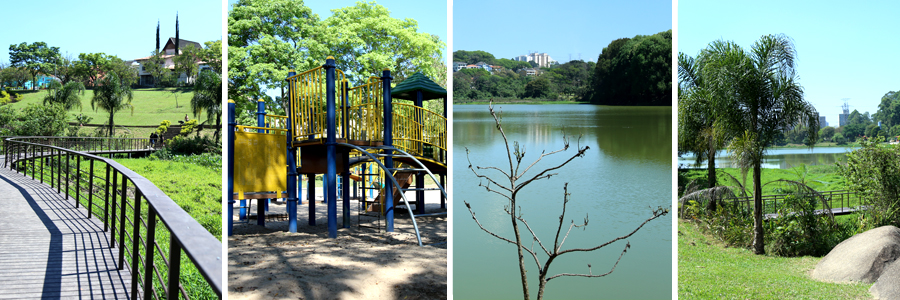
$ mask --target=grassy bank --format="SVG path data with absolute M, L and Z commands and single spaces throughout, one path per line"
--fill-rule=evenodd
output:
M 869 284 L 848 284 L 817 282 L 811 279 L 809 273 L 819 261 L 818 257 L 800 257 L 790 258 L 755 255 L 747 249 L 726 248 L 715 238 L 702 234 L 694 224 L 679 220 L 678 230 L 678 294 L 680 299 L 708 299 L 731 298 L 754 299 L 872 299 L 868 292 Z
M 190 99 L 194 96 L 191 88 L 165 88 L 157 89 L 134 89 L 132 104 L 134 108 L 133 115 L 130 110 L 120 111 L 114 116 L 114 124 L 126 126 L 141 125 L 157 125 L 163 120 L 167 120 L 177 124 L 177 120 L 183 120 L 186 113 L 191 119 L 195 119 L 190 110 Z M 108 113 L 101 110 L 94 111 L 91 107 L 91 99 L 93 95 L 93 90 L 86 90 L 84 95 L 80 96 L 82 106 L 81 110 L 76 109 L 68 113 L 70 121 L 74 121 L 72 114 L 82 114 L 93 118 L 90 123 L 95 124 L 102 124 L 108 121 Z M 46 91 L 21 91 L 22 100 L 9 104 L 12 108 L 20 109 L 25 107 L 30 103 L 43 104 L 43 98 L 49 93 Z M 200 117 L 205 119 L 205 114 Z
M 845 181 L 838 173 L 838 167 L 834 165 L 815 165 L 811 166 L 807 166 L 805 173 L 798 168 L 790 169 L 761 169 L 761 181 L 764 185 L 762 190 L 764 195 L 775 194 L 782 194 L 784 189 L 788 188 L 787 184 L 776 183 L 766 184 L 766 183 L 782 179 L 800 181 L 801 179 L 809 185 L 817 190 L 822 191 L 843 190 L 847 189 Z M 690 181 L 696 179 L 700 186 L 707 186 L 707 169 L 690 169 L 688 170 L 679 170 L 679 183 L 680 191 Z M 740 181 L 742 180 L 741 170 L 738 168 L 716 168 L 716 174 L 718 185 L 722 185 L 733 186 L 737 184 L 734 181 L 728 174 Z M 746 183 L 741 182 L 747 189 L 752 189 L 753 179 L 753 169 L 747 171 Z

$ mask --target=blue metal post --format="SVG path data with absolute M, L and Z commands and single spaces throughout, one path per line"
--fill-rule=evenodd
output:
M 265 204 L 269 199 L 257 199 L 257 225 L 261 226 L 265 226 L 265 210 L 266 206 Z M 266 127 L 265 120 L 265 102 L 262 98 L 257 101 L 257 127 Z M 241 200 L 241 217 L 242 219 L 247 217 L 247 209 L 243 207 L 245 207 L 245 200 Z M 266 131 L 262 129 L 257 129 L 257 133 L 265 133 Z
M 228 236 L 231 236 L 233 232 L 233 225 L 234 195 L 234 170 L 235 130 L 236 123 L 235 120 L 235 102 L 229 98 L 228 103 L 228 123 L 229 127 L 227 140 L 228 164 L 227 168 L 228 182 L 227 190 L 228 204 L 228 213 L 227 217 L 228 221 Z
M 425 176 L 423 172 L 417 172 L 416 177 L 416 208 L 418 214 L 425 214 L 424 183 Z M 416 90 L 416 96 L 415 105 L 421 108 L 423 107 L 423 94 L 421 90 Z M 416 122 L 424 125 L 423 114 L 425 112 L 420 110 L 416 115 Z M 423 127 L 419 127 L 418 137 L 419 141 L 424 140 L 423 136 Z M 418 142 L 418 147 L 424 157 L 424 145 L 422 142 Z
M 297 232 L 297 207 L 298 199 L 296 189 L 297 176 L 296 156 L 295 158 L 296 149 L 293 145 L 293 138 L 292 118 L 294 117 L 293 110 L 293 105 L 290 105 L 286 124 L 289 131 L 286 134 L 286 143 L 287 177 L 287 187 L 288 197 L 286 203 L 289 221 L 289 232 Z M 295 95 L 294 86 L 293 84 L 289 84 L 289 95 Z M 296 75 L 295 70 L 290 70 L 288 77 Z
M 391 83 L 392 77 L 389 69 L 385 68 L 381 77 L 383 84 L 384 120 L 384 146 L 392 146 L 392 111 L 391 88 Z M 393 191 L 393 182 L 385 177 L 385 206 L 386 232 L 394 232 L 394 214 Z M 393 159 L 389 156 L 385 156 L 385 167 L 389 169 L 394 168 Z M 385 176 L 392 176 L 394 172 L 386 170 Z M 386 149 L 385 154 L 389 155 L 393 152 Z
M 341 174 L 341 197 L 343 201 L 342 220 L 343 228 L 349 228 L 351 223 L 350 214 L 350 163 L 349 156 L 350 152 L 349 150 L 343 153 L 344 167 Z M 341 86 L 343 122 L 342 127 L 342 137 L 349 141 L 349 118 L 348 113 L 349 107 L 348 90 L 349 86 L 348 81 L 344 79 Z
M 337 238 L 336 209 L 336 161 L 337 157 L 336 148 L 336 131 L 335 78 L 335 62 L 333 57 L 329 56 L 326 60 L 324 67 L 326 71 L 326 151 L 327 166 L 325 177 L 325 198 L 327 202 L 327 218 L 328 234 L 329 238 Z
M 316 174 L 308 174 L 308 189 L 307 193 L 309 198 L 308 197 L 309 218 L 308 216 L 310 226 L 316 226 L 315 215 L 315 199 L 316 197 L 315 192 L 316 186 L 315 182 L 316 178 Z

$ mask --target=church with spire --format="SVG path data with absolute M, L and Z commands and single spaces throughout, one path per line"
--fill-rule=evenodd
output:
M 164 62 L 163 67 L 174 73 L 175 65 L 175 57 L 183 53 L 186 47 L 194 47 L 198 49 L 202 49 L 202 44 L 190 40 L 180 39 L 180 33 L 177 13 L 176 16 L 175 37 L 169 37 L 160 49 L 160 34 L 159 23 L 156 29 L 156 49 L 160 54 Z M 139 76 L 139 80 L 138 84 L 142 86 L 155 86 L 156 80 L 151 73 L 148 72 L 145 66 L 154 55 L 149 56 L 135 59 L 133 64 L 138 68 Z M 177 76 L 176 82 L 181 83 L 187 83 L 192 82 L 195 78 L 187 76 L 183 73 Z M 197 67 L 201 70 L 208 68 L 202 61 L 197 61 Z

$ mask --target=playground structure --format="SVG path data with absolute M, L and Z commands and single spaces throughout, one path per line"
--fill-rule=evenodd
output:
M 267 199 L 286 198 L 289 232 L 297 232 L 297 208 L 301 201 L 298 196 L 298 175 L 307 174 L 309 217 L 309 226 L 315 226 L 315 174 L 324 174 L 324 201 L 327 206 L 328 235 L 331 239 L 337 237 L 337 219 L 338 179 L 343 207 L 343 228 L 350 228 L 350 180 L 354 179 L 354 186 L 361 184 L 361 191 L 379 190 L 379 196 L 372 199 L 363 192 L 360 198 L 364 210 L 381 213 L 384 217 L 386 232 L 394 231 L 394 204 L 404 204 L 409 212 L 418 241 L 422 245 L 415 217 L 443 215 L 447 212 L 425 214 L 424 195 L 427 190 L 441 190 L 441 204 L 444 209 L 446 194 L 444 188 L 447 152 L 446 91 L 421 73 L 414 74 L 392 89 L 390 70 L 384 69 L 381 77 L 369 77 L 364 84 L 351 88 L 343 72 L 337 68 L 333 57 L 328 56 L 324 65 L 298 74 L 292 69 L 288 76 L 287 116 L 267 115 L 263 100 L 257 101 L 257 126 L 236 125 L 234 101 L 229 100 L 228 176 L 229 210 L 228 235 L 232 234 L 235 200 L 241 201 L 239 219 L 247 218 L 246 199 L 259 199 L 257 225 L 264 225 Z M 425 99 L 443 99 L 444 109 L 443 115 L 424 109 L 423 104 Z M 424 183 L 426 173 L 437 184 L 438 188 L 425 188 Z M 404 191 L 415 191 L 415 202 L 407 201 Z M 393 98 L 412 100 L 413 104 L 393 102 Z M 415 176 L 416 187 L 408 188 L 410 176 Z M 361 165 L 357 174 L 351 174 L 350 169 Z M 417 212 L 413 213 L 410 205 L 415 203 Z M 439 181 L 434 173 L 441 174 Z

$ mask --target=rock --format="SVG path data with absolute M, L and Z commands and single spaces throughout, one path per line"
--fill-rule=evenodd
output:
M 896 260 L 888 265 L 873 286 L 868 291 L 877 299 L 900 299 L 900 260 Z
M 880 277 L 887 266 L 900 258 L 900 228 L 893 226 L 883 226 L 856 235 L 840 243 L 821 260 L 811 274 L 812 278 L 823 281 L 838 282 L 854 282 L 873 283 Z

